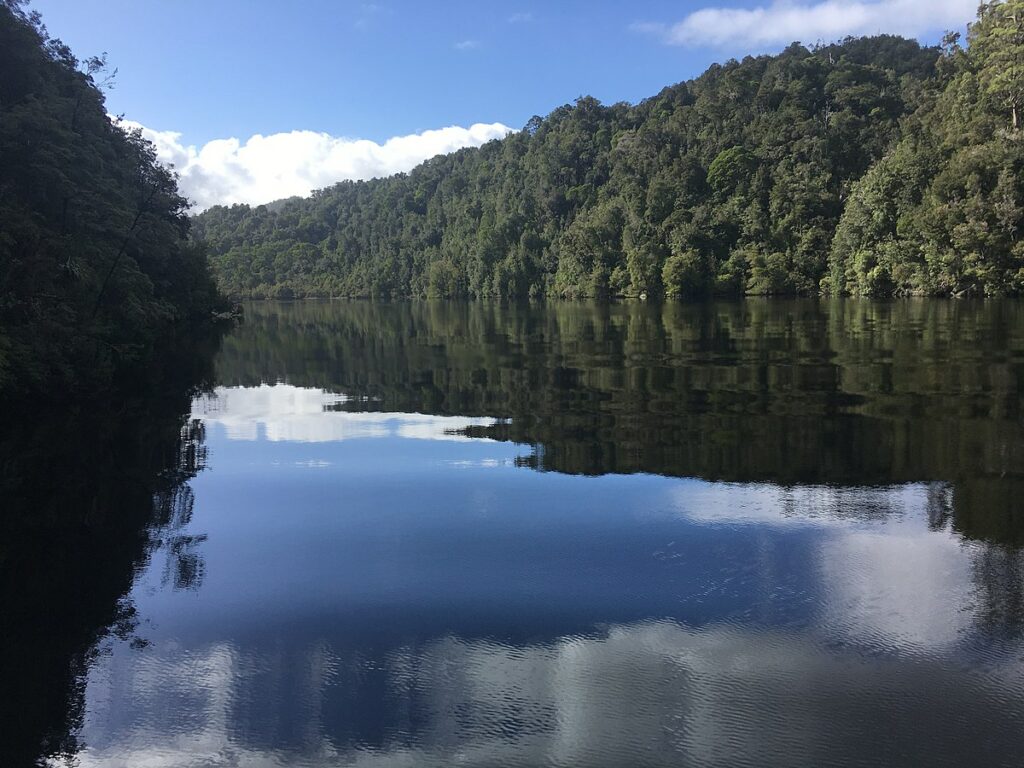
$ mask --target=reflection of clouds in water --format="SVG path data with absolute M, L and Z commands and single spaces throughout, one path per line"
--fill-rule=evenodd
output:
M 898 530 L 874 531 L 864 530 L 845 532 L 823 543 L 819 556 L 823 580 L 827 587 L 827 625 L 861 640 L 895 648 L 924 652 L 954 645 L 974 620 L 969 609 L 972 597 L 971 564 L 968 555 L 973 546 L 963 543 L 947 530 L 914 535 Z
M 338 411 L 331 408 L 348 401 L 348 397 L 321 389 L 295 387 L 284 383 L 254 387 L 218 387 L 212 396 L 199 397 L 194 401 L 192 416 L 207 423 L 223 425 L 229 440 L 256 441 L 262 434 L 270 441 L 315 442 L 333 442 L 353 439 L 392 437 L 427 440 L 466 441 L 473 439 L 455 433 L 473 426 L 491 426 L 496 420 L 483 418 L 451 417 L 416 414 Z
M 974 621 L 970 608 L 972 598 L 971 555 L 980 545 L 966 544 L 949 530 L 930 530 L 928 525 L 936 520 L 935 506 L 947 498 L 941 485 L 917 484 L 888 488 L 850 488 L 819 486 L 787 487 L 714 483 L 694 483 L 673 491 L 673 510 L 694 521 L 721 524 L 767 524 L 827 527 L 830 531 L 817 553 L 824 592 L 825 612 L 824 623 L 829 631 L 867 643 L 922 652 L 953 646 Z
M 967 752 L 983 760 L 986 749 L 1005 750 L 1015 737 L 1015 719 L 1022 715 L 1020 661 L 1001 661 L 975 672 L 924 657 L 866 658 L 849 651 L 830 651 L 810 638 L 786 632 L 720 625 L 698 629 L 657 621 L 612 626 L 603 637 L 571 637 L 523 646 L 445 638 L 394 650 L 381 659 L 388 699 L 414 716 L 377 746 L 358 738 L 340 741 L 323 727 L 338 720 L 330 714 L 331 690 L 359 694 L 367 671 L 343 668 L 325 643 L 261 653 L 213 645 L 205 654 L 173 650 L 116 655 L 89 684 L 90 712 L 80 766 L 301 765 L 586 765 L 740 765 L 756 754 L 763 765 L 824 765 L 835 754 L 857 755 L 872 765 L 900 746 L 901 728 L 921 730 L 907 742 L 931 752 L 920 756 L 946 764 Z M 132 712 L 112 739 L 105 739 L 105 708 L 113 703 Z M 263 749 L 268 733 L 285 733 L 301 721 L 289 750 Z M 177 693 L 177 710 L 166 709 Z
M 88 692 L 90 706 L 84 728 L 89 734 L 103 714 L 121 716 L 129 708 L 138 708 L 129 736 L 132 743 L 115 742 L 98 750 L 88 747 L 72 761 L 50 760 L 50 766 L 102 766 L 107 767 L 152 766 L 221 765 L 232 750 L 228 735 L 233 727 L 231 720 L 232 703 L 240 680 L 239 655 L 229 644 L 217 644 L 201 652 L 178 652 L 172 662 L 152 654 L 134 653 L 131 667 L 126 670 L 104 658 L 90 672 Z M 163 700 L 176 702 L 175 722 L 169 723 L 156 713 Z M 159 744 L 155 747 L 139 748 L 133 744 Z M 188 712 L 181 704 L 188 702 Z
M 889 487 L 781 486 L 763 483 L 690 482 L 671 489 L 671 510 L 693 521 L 723 524 L 796 524 L 822 526 L 844 526 L 855 520 L 894 520 L 927 511 L 931 498 L 929 484 L 917 484 Z
M 442 463 L 446 466 L 461 469 L 476 468 L 487 468 L 514 467 L 516 464 L 514 459 L 499 459 L 487 458 L 489 459 L 471 460 L 447 460 Z

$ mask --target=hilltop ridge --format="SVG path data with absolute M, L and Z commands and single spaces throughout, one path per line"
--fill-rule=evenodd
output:
M 707 295 L 849 293 L 867 295 L 938 294 L 1019 294 L 1024 286 L 1024 254 L 1020 246 L 1022 145 L 1017 110 L 1021 84 L 1007 74 L 1006 57 L 1024 56 L 1022 0 L 983 5 L 965 48 L 952 35 L 939 48 L 884 34 L 810 48 L 795 43 L 780 53 L 713 65 L 698 78 L 668 87 L 642 103 L 605 105 L 585 96 L 503 139 L 429 160 L 407 174 L 362 182 L 343 182 L 305 198 L 262 206 L 213 207 L 195 218 L 195 235 L 208 241 L 221 288 L 237 296 L 270 297 L 334 296 L 563 296 Z

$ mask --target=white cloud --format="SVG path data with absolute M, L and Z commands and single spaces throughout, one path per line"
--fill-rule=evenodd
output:
M 170 131 L 157 131 L 129 121 L 122 121 L 127 128 L 141 127 L 144 136 L 155 144 L 158 158 L 180 173 L 180 188 L 199 212 L 213 205 L 239 203 L 260 204 L 296 195 L 301 196 L 343 180 L 363 180 L 408 171 L 429 158 L 467 147 L 475 147 L 508 134 L 512 129 L 499 123 L 487 124 L 477 123 L 467 128 L 454 126 L 389 139 L 382 144 L 367 140 L 335 137 L 325 133 L 299 130 L 265 136 L 257 134 L 243 142 L 237 138 L 216 139 L 200 147 L 183 143 L 181 133 Z
M 473 39 L 467 39 L 455 43 L 454 46 L 457 50 L 463 51 L 474 50 L 481 47 L 480 41 Z
M 636 31 L 657 35 L 669 44 L 688 46 L 768 46 L 800 41 L 807 43 L 836 40 L 848 35 L 891 33 L 913 37 L 963 26 L 976 16 L 977 0 L 823 0 L 819 2 L 796 2 L 792 0 L 775 0 L 769 4 L 751 8 L 708 7 L 693 12 L 677 23 L 669 25 L 643 22 L 631 26 Z
M 513 24 L 520 23 L 529 23 L 535 20 L 532 12 L 517 12 L 508 17 L 508 22 Z

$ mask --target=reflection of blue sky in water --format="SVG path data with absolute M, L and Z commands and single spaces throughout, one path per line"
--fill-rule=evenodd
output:
M 895 746 L 912 742 L 937 764 L 1009 751 L 1024 711 L 1020 646 L 980 629 L 978 559 L 989 545 L 968 542 L 930 522 L 947 489 L 923 484 L 886 488 L 777 487 L 636 475 L 587 477 L 528 471 L 513 464 L 525 447 L 452 435 L 450 431 L 489 420 L 327 410 L 339 396 L 281 385 L 221 391 L 193 409 L 208 425 L 209 469 L 191 482 L 196 502 L 189 532 L 209 536 L 198 548 L 205 563 L 203 584 L 194 591 L 164 588 L 158 556 L 133 589 L 144 649 L 118 641 L 89 677 L 82 765 L 505 765 L 740 764 L 754 754 L 766 765 L 823 765 L 837 748 L 866 762 L 892 760 Z

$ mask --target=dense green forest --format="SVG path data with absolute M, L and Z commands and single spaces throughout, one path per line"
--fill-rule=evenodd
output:
M 502 140 L 427 161 L 408 174 L 365 182 L 349 182 L 269 206 L 215 207 L 196 217 L 195 232 L 209 243 L 221 287 L 239 296 L 556 296 L 856 293 L 860 294 L 1018 294 L 1024 289 L 1021 102 L 1024 95 L 1024 1 L 984 3 L 963 47 L 953 34 L 938 48 L 890 36 L 853 39 L 809 49 L 795 43 L 780 54 L 729 61 L 634 106 L 581 98 Z
M 109 77 L 102 57 L 78 61 L 61 41 L 50 39 L 37 14 L 29 12 L 21 0 L 0 0 L 0 249 L 0 390 L 8 397 L 15 393 L 60 392 L 103 388 L 117 375 L 149 359 L 155 347 L 183 328 L 209 324 L 212 313 L 223 309 L 204 250 L 188 237 L 187 202 L 178 192 L 175 176 L 156 161 L 154 148 L 136 132 L 125 130 L 107 115 L 102 87 Z

